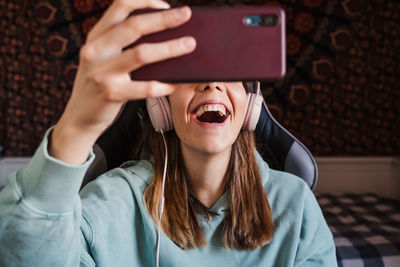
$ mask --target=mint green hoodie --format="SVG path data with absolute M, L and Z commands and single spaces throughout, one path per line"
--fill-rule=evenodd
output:
M 0 266 L 113 266 L 155 266 L 156 258 L 157 228 L 145 207 L 143 200 L 143 192 L 152 178 L 152 165 L 146 161 L 131 161 L 102 175 L 79 192 L 83 177 L 94 157 L 92 152 L 84 165 L 76 166 L 67 164 L 47 155 L 48 131 L 42 143 L 27 167 L 10 175 L 7 187 L 0 192 Z M 165 234 L 161 233 L 160 266 L 204 266 L 208 267 L 219 266 L 337 266 L 334 242 L 314 195 L 301 179 L 290 174 L 270 169 L 266 162 L 256 153 L 257 162 L 261 173 L 263 185 L 273 212 L 273 218 L 275 225 L 274 237 L 270 244 L 254 250 L 248 251 L 233 249 L 227 250 L 222 243 L 222 221 L 225 209 L 229 204 L 224 194 L 211 209 L 219 214 L 208 221 L 199 215 L 199 220 L 205 234 L 207 245 L 197 249 L 183 250 L 177 246 Z

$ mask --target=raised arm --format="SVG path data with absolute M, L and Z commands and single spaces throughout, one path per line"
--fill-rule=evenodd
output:
M 132 81 L 128 73 L 146 64 L 182 55 L 194 51 L 195 41 L 193 37 L 187 37 L 154 44 L 143 44 L 122 52 L 123 48 L 134 42 L 142 36 L 177 26 L 187 21 L 191 17 L 190 9 L 186 7 L 169 11 L 138 15 L 127 18 L 131 11 L 148 6 L 155 8 L 164 6 L 158 1 L 139 1 L 121 0 L 115 2 L 106 12 L 88 35 L 87 42 L 81 49 L 79 66 L 71 98 L 60 120 L 55 127 L 50 144 L 50 153 L 57 158 L 72 164 L 79 164 L 85 161 L 90 149 L 98 137 L 112 122 L 125 102 L 129 100 L 140 99 L 165 95 L 172 93 L 174 89 L 173 85 L 152 81 Z
M 175 9 L 148 14 L 128 16 L 133 10 L 145 8 L 168 8 L 167 4 L 159 0 L 115 0 L 88 35 L 87 42 L 81 49 L 79 66 L 71 97 L 62 116 L 53 129 L 49 130 L 28 166 L 23 170 L 15 172 L 9 176 L 7 187 L 0 192 L 0 266 L 95 266 L 86 242 L 85 232 L 81 231 L 83 221 L 81 217 L 82 209 L 78 192 L 84 175 L 94 156 L 90 151 L 95 139 L 112 123 L 125 101 L 170 94 L 174 89 L 173 85 L 152 81 L 132 81 L 129 76 L 130 72 L 144 65 L 189 53 L 194 50 L 195 42 L 193 38 L 172 40 L 153 44 L 142 44 L 123 52 L 123 48 L 134 42 L 144 35 L 180 25 L 190 18 L 190 9 L 186 7 L 179 12 Z

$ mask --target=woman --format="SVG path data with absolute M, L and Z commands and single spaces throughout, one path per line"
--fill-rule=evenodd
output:
M 87 42 L 81 50 L 79 67 L 71 97 L 58 123 L 47 132 L 44 139 L 27 168 L 10 175 L 8 186 L 0 193 L 0 266 L 154 266 L 158 260 L 157 241 L 160 200 L 164 159 L 164 150 L 161 135 L 153 133 L 149 143 L 154 159 L 150 161 L 129 162 L 104 174 L 79 192 L 84 174 L 94 157 L 91 148 L 98 137 L 112 122 L 124 103 L 129 100 L 168 95 L 175 130 L 165 134 L 170 157 L 165 189 L 165 207 L 161 223 L 161 243 L 159 259 L 161 266 L 336 266 L 335 249 L 332 237 L 316 201 L 305 183 L 290 174 L 271 170 L 254 149 L 253 135 L 242 128 L 246 106 L 246 91 L 241 82 L 183 84 L 177 85 L 155 82 L 131 81 L 128 73 L 146 64 L 192 52 L 196 44 L 192 37 L 155 44 L 142 45 L 121 53 L 122 49 L 144 35 L 180 25 L 190 18 L 190 9 L 186 7 L 157 13 L 127 17 L 133 10 L 144 8 L 168 8 L 167 4 L 158 0 L 116 0 L 88 35 Z M 220 117 L 217 123 L 206 114 L 209 109 L 217 111 Z

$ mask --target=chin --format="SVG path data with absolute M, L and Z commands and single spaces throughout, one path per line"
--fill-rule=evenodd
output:
M 208 154 L 212 155 L 216 154 L 230 150 L 233 142 L 234 141 L 231 142 L 227 141 L 229 140 L 217 138 L 219 139 L 213 138 L 202 138 L 202 140 L 197 140 L 197 142 L 193 144 L 193 148 L 205 154 Z
M 205 154 L 211 155 L 221 153 L 231 149 L 232 145 L 235 141 L 239 133 L 235 133 L 234 129 L 230 128 L 225 128 L 210 130 L 205 130 L 194 128 L 184 131 L 176 132 L 180 140 L 182 145 L 191 150 L 195 152 L 196 151 Z

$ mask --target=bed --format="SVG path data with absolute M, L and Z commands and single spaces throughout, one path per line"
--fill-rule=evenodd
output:
M 333 234 L 336 247 L 338 266 L 359 267 L 363 266 L 368 267 L 378 267 L 382 266 L 389 267 L 400 267 L 400 201 L 386 198 L 371 193 L 363 194 L 332 194 L 322 193 L 316 195 L 327 222 Z

